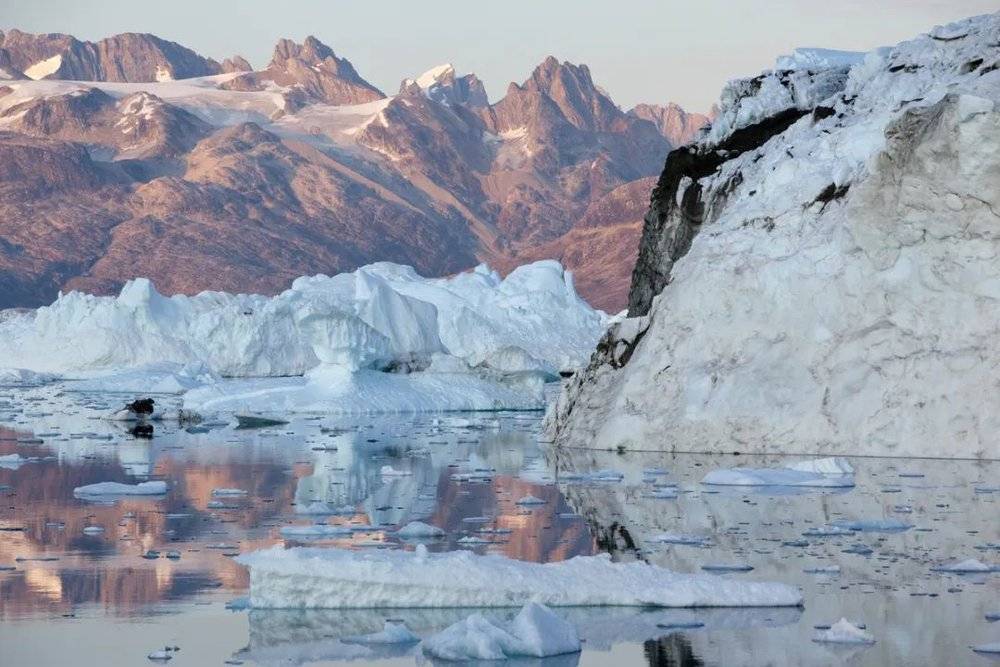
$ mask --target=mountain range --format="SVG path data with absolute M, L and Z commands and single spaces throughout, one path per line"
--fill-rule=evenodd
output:
M 579 290 L 594 305 L 611 311 L 624 308 L 649 194 L 671 148 L 691 141 L 709 119 L 671 105 L 640 105 L 626 113 L 595 83 L 587 66 L 546 58 L 522 84 L 511 83 L 503 97 L 491 104 L 481 80 L 445 64 L 403 81 L 392 96 L 366 81 L 352 64 L 316 38 L 279 41 L 267 66 L 256 71 L 239 55 L 220 63 L 151 34 L 126 33 L 91 43 L 60 34 L 37 35 L 12 30 L 0 34 L 0 308 L 45 305 L 62 289 L 112 294 L 130 277 L 149 276 L 164 293 L 195 293 L 207 289 L 274 294 L 300 275 L 348 271 L 377 259 L 409 264 L 424 275 L 448 275 L 485 261 L 505 272 L 530 259 L 557 258 L 575 273 Z

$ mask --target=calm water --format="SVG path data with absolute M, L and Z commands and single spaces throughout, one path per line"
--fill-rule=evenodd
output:
M 247 592 L 247 572 L 231 560 L 235 554 L 284 542 L 281 527 L 317 521 L 300 510 L 318 501 L 342 510 L 328 522 L 355 525 L 352 535 L 318 544 L 363 549 L 405 548 L 392 531 L 417 518 L 445 529 L 449 536 L 430 548 L 455 550 L 461 537 L 475 535 L 489 542 L 476 550 L 543 562 L 609 550 L 622 559 L 644 558 L 680 571 L 697 572 L 706 563 L 739 562 L 754 566 L 750 573 L 719 576 L 790 582 L 804 589 L 805 609 L 709 610 L 561 609 L 577 623 L 586 642 L 583 654 L 540 662 L 546 665 L 779 665 L 1000 664 L 970 651 L 970 645 L 1000 640 L 1000 624 L 989 624 L 984 614 L 1000 610 L 1000 574 L 966 576 L 932 573 L 931 566 L 956 557 L 1000 563 L 1000 473 L 1000 463 L 853 458 L 858 486 L 847 491 L 713 490 L 698 483 L 707 471 L 720 467 L 777 464 L 776 458 L 548 450 L 537 443 L 540 413 L 299 419 L 277 428 L 243 430 L 212 424 L 189 430 L 158 423 L 151 439 L 135 437 L 122 426 L 95 418 L 125 397 L 71 392 L 72 384 L 37 388 L 0 388 L 0 455 L 16 453 L 36 460 L 0 470 L 0 565 L 15 568 L 0 573 L 0 665 L 147 664 L 146 654 L 167 645 L 180 647 L 170 665 L 255 664 L 415 664 L 414 652 L 378 652 L 342 643 L 338 638 L 380 630 L 385 617 L 402 618 L 418 635 L 434 632 L 468 615 L 470 610 L 230 611 Z M 168 479 L 169 495 L 98 504 L 74 498 L 73 488 L 98 481 L 138 481 Z M 812 643 L 813 626 L 843 617 L 866 624 L 878 643 L 868 648 L 840 648 Z M 861 532 L 845 537 L 803 537 L 802 533 L 833 520 L 898 518 L 914 527 L 898 533 Z M 652 539 L 665 532 L 710 537 L 709 545 L 666 544 Z M 586 481 L 573 476 L 606 468 L 623 473 L 622 481 Z M 679 485 L 678 499 L 652 498 L 665 483 Z M 179 559 L 142 558 L 149 549 L 180 552 Z M 514 503 L 529 493 L 547 502 L 527 510 Z M 805 574 L 805 568 L 840 565 L 840 574 Z M 679 632 L 659 626 L 695 621 L 704 626 Z M 244 489 L 246 496 L 218 496 L 213 489 Z M 463 521 L 485 515 L 486 523 Z

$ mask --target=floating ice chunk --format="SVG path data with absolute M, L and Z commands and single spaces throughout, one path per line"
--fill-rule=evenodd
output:
M 863 532 L 903 532 L 913 527 L 912 524 L 908 524 L 898 520 L 890 518 L 891 519 L 871 520 L 837 520 L 832 523 L 833 527 L 845 529 L 852 531 Z
M 544 606 L 536 603 L 527 603 L 509 624 L 500 625 L 477 613 L 453 625 L 424 641 L 423 652 L 429 656 L 445 660 L 498 660 L 522 657 L 532 657 L 541 658 L 580 651 L 581 643 L 574 626 L 563 619 Z
M 420 521 L 412 521 L 400 529 L 396 534 L 400 537 L 406 539 L 430 539 L 443 537 L 446 533 L 443 529 Z
M 778 583 L 734 581 L 708 575 L 681 574 L 642 562 L 615 563 L 606 555 L 576 558 L 545 564 L 517 561 L 498 555 L 479 555 L 466 551 L 440 553 L 395 551 L 356 552 L 351 550 L 304 548 L 284 549 L 280 546 L 240 556 L 236 561 L 250 568 L 250 596 L 254 608 L 483 607 L 515 606 L 532 601 L 553 606 L 593 605 L 687 607 L 799 606 L 803 598 L 796 588 Z
M 855 532 L 849 528 L 842 526 L 820 526 L 815 528 L 808 528 L 802 532 L 802 535 L 806 537 L 836 537 L 842 535 L 850 535 Z
M 348 527 L 344 526 L 320 524 L 305 526 L 283 526 L 279 531 L 282 537 L 286 538 L 301 539 L 312 539 L 350 535 L 353 531 Z
M 1000 641 L 995 643 L 990 643 L 977 645 L 972 647 L 973 652 L 988 654 L 1000 654 Z
M 0 386 L 36 386 L 50 382 L 55 381 L 58 376 L 48 373 L 39 373 L 25 369 L 4 367 L 0 367 Z
M 804 568 L 802 572 L 809 574 L 839 574 L 841 571 L 841 567 L 837 565 L 833 565 L 831 566 L 816 566 Z
M 944 565 L 939 565 L 932 568 L 932 571 L 938 572 L 957 573 L 988 573 L 1000 570 L 997 566 L 984 563 L 976 559 L 967 559 L 962 561 Z
M 154 651 L 148 654 L 147 657 L 149 660 L 154 661 L 165 662 L 171 660 L 173 656 L 169 650 L 163 649 L 159 649 L 161 650 Z
M 166 481 L 147 481 L 133 485 L 116 482 L 102 482 L 74 488 L 74 495 L 78 497 L 103 496 L 146 495 L 162 495 L 167 493 L 168 488 Z
M 789 463 L 784 466 L 787 469 L 826 475 L 844 475 L 853 474 L 854 470 L 850 463 L 845 459 L 840 457 L 829 457 L 819 459 L 800 461 Z
M 82 529 L 82 532 L 87 535 L 97 535 L 101 534 L 106 530 L 101 526 L 87 526 Z
M 1000 610 L 995 612 L 987 612 L 985 615 L 986 620 L 993 622 L 1000 621 Z
M 362 635 L 348 636 L 339 640 L 348 644 L 376 645 L 397 644 L 406 644 L 419 642 L 420 638 L 411 631 L 404 623 L 400 622 L 386 621 L 383 630 L 379 632 Z
M 872 644 L 876 642 L 873 636 L 850 622 L 846 618 L 842 618 L 828 629 L 818 631 L 813 638 L 814 642 L 849 644 Z
M 746 572 L 751 571 L 754 569 L 751 565 L 744 563 L 712 563 L 702 565 L 700 569 L 710 572 Z
M 407 470 L 395 470 L 391 465 L 386 465 L 381 467 L 380 473 L 382 477 L 399 477 L 408 476 L 412 475 L 412 472 Z
M 516 501 L 516 505 L 523 506 L 534 506 L 545 505 L 546 501 L 542 499 L 536 497 L 532 495 L 528 495 L 523 497 Z
M 235 488 L 216 488 L 212 490 L 212 496 L 235 497 L 244 496 L 248 493 L 246 490 Z
M 711 546 L 712 542 L 711 537 L 697 535 L 669 533 L 663 533 L 652 538 L 651 541 L 669 544 L 684 545 L 700 546 L 704 547 Z
M 708 485 L 739 486 L 778 486 L 801 487 L 823 487 L 840 488 L 851 487 L 855 486 L 853 475 L 846 474 L 828 475 L 785 468 L 777 469 L 732 468 L 711 471 L 703 478 L 702 483 Z
M 0 455 L 0 468 L 15 469 L 26 463 L 31 462 L 38 459 L 26 458 L 17 453 L 13 453 L 8 455 Z
M 644 497 L 658 499 L 675 499 L 679 497 L 678 487 L 670 486 L 661 487 L 655 488 L 651 491 L 645 494 Z

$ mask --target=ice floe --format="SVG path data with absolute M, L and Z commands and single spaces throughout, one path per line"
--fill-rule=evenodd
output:
M 499 660 L 523 657 L 541 658 L 580 651 L 581 643 L 575 627 L 543 605 L 528 602 L 510 623 L 501 625 L 490 620 L 478 612 L 423 641 L 422 649 L 425 654 L 435 658 L 454 661 L 483 660 Z
M 396 532 L 397 536 L 404 539 L 430 539 L 443 537 L 446 533 L 443 529 L 420 521 L 411 521 Z
M 977 573 L 988 573 L 1000 571 L 1000 567 L 982 562 L 977 559 L 969 559 L 936 566 L 931 569 L 936 572 L 968 574 Z
M 102 482 L 74 488 L 73 494 L 78 497 L 104 496 L 147 495 L 162 495 L 167 493 L 168 487 L 166 481 L 146 481 L 134 485 L 116 482 Z
M 787 468 L 731 468 L 711 471 L 702 480 L 702 484 L 724 486 L 773 486 L 847 488 L 856 485 L 852 474 L 836 474 L 832 475 Z
M 708 575 L 682 574 L 641 562 L 613 563 L 608 556 L 576 557 L 565 561 L 542 564 L 512 560 L 498 555 L 477 555 L 470 552 L 429 553 L 420 544 L 415 551 L 360 552 L 336 549 L 294 548 L 272 548 L 240 556 L 236 560 L 250 568 L 250 597 L 254 608 L 479 607 L 517 606 L 532 601 L 552 606 L 579 605 L 677 607 L 798 606 L 802 601 L 801 593 L 793 587 L 778 583 L 732 581 Z
M 813 642 L 847 644 L 871 644 L 875 643 L 874 637 L 869 633 L 853 624 L 845 618 L 842 618 L 829 628 L 817 631 L 813 638 Z

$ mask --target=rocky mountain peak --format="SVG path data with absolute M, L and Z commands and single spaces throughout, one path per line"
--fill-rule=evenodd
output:
M 236 55 L 232 57 L 225 59 L 221 65 L 223 73 L 244 72 L 249 72 L 254 70 L 247 60 L 241 56 Z
M 448 63 L 430 69 L 414 79 L 405 79 L 400 86 L 400 94 L 406 93 L 421 92 L 434 101 L 447 105 L 458 105 L 470 108 L 482 108 L 488 106 L 488 100 L 483 82 L 474 74 L 469 74 L 458 76 L 453 65 Z
M 349 105 L 363 103 L 385 98 L 382 92 L 362 78 L 347 59 L 338 57 L 331 48 L 312 36 L 308 36 L 301 45 L 290 39 L 282 39 L 276 44 L 271 61 L 266 69 L 256 72 L 249 72 L 224 83 L 220 87 L 232 90 L 262 90 L 274 84 L 289 89 L 286 98 L 291 111 L 309 101 L 317 101 L 333 105 Z
M 673 147 L 687 144 L 695 139 L 700 129 L 708 125 L 711 121 L 710 115 L 689 112 L 673 102 L 669 102 L 665 105 L 647 104 L 639 104 L 628 112 L 629 115 L 652 122 Z

